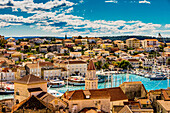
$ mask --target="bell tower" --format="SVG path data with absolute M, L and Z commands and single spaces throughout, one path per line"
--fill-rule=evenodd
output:
M 96 70 L 94 64 L 92 60 L 90 60 L 89 63 L 87 70 L 86 76 L 85 79 L 85 90 L 93 89 L 97 89 L 98 87 L 98 77 L 96 75 Z

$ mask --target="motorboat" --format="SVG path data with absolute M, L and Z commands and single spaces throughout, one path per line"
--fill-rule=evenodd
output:
M 62 80 L 56 79 L 58 80 L 50 80 L 48 84 L 48 87 L 53 88 L 57 88 L 64 87 L 65 86 L 65 82 Z
M 166 76 L 157 74 L 153 74 L 152 76 L 151 74 L 150 80 L 166 80 L 168 78 Z
M 64 94 L 59 92 L 59 91 L 48 89 L 48 91 L 47 92 L 56 97 L 60 97 Z
M 85 78 L 81 76 L 72 76 L 68 78 L 68 83 L 69 85 L 80 86 L 84 86 L 85 84 Z
M 0 95 L 3 95 L 14 94 L 14 84 L 11 82 L 5 82 L 7 83 L 3 83 L 2 87 L 0 89 Z
M 152 76 L 148 73 L 143 76 L 146 78 L 150 78 Z

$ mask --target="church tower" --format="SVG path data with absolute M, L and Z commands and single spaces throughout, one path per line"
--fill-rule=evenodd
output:
M 86 76 L 85 79 L 85 90 L 93 89 L 97 89 L 98 87 L 98 77 L 96 75 L 96 71 L 95 66 L 92 60 L 90 60 L 89 63 L 87 70 Z

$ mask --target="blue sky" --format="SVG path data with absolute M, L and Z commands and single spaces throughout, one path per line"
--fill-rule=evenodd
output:
M 159 33 L 166 37 L 170 37 L 170 0 L 0 0 L 0 35 L 9 36 L 63 36 L 66 34 L 69 36 L 74 36 L 78 35 L 87 36 L 102 36 L 125 35 L 144 35 L 155 36 Z

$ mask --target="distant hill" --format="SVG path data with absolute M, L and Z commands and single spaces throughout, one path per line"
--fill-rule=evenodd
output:
M 51 38 L 64 39 L 66 37 L 58 37 L 50 36 L 52 37 L 48 36 L 26 36 L 22 37 L 12 37 L 16 39 L 16 40 L 20 39 L 29 38 L 27 39 L 38 38 L 44 39 L 44 38 L 48 40 L 52 39 Z M 9 38 L 10 37 L 5 37 L 5 39 Z M 70 38 L 72 37 L 68 37 L 66 38 Z
M 115 40 L 123 40 L 123 41 L 129 38 L 136 38 L 141 40 L 148 39 L 152 39 L 153 38 L 154 39 L 155 38 L 162 42 L 162 39 L 157 37 L 145 36 L 137 36 L 133 35 L 135 36 L 106 36 L 100 37 L 98 38 L 106 39 L 110 39 L 114 41 Z M 47 38 L 45 39 L 50 40 L 52 38 L 64 39 L 66 37 L 55 37 L 45 36 L 47 37 L 43 36 L 27 36 L 23 37 L 12 37 L 16 39 L 16 40 L 26 38 L 32 39 L 33 38 Z M 170 44 L 170 38 L 168 37 L 164 37 L 164 41 L 167 43 L 168 41 Z M 10 37 L 5 37 L 5 39 L 9 38 Z M 72 37 L 68 37 L 66 38 L 70 38 Z
M 115 40 L 123 40 L 123 41 L 130 38 L 136 38 L 141 40 L 148 39 L 155 39 L 155 38 L 162 42 L 163 39 L 162 38 L 147 36 L 104 36 L 99 38 L 106 39 L 110 39 L 114 41 Z M 170 38 L 168 37 L 165 38 L 164 36 L 164 40 L 167 44 L 167 42 L 170 42 Z

